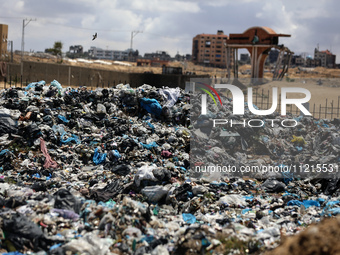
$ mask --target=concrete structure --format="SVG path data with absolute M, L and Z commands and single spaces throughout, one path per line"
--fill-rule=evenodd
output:
M 306 59 L 306 63 L 305 66 L 308 67 L 316 67 L 321 66 L 321 59 L 315 59 L 307 57 Z
M 336 55 L 333 55 L 328 49 L 324 51 L 319 51 L 319 49 L 317 48 L 315 48 L 314 53 L 314 59 L 316 60 L 320 60 L 321 62 L 321 66 L 324 67 L 331 68 L 335 68 L 335 65 Z
M 1 37 L 0 44 L 0 58 L 4 58 L 8 56 L 7 48 L 8 40 L 8 25 L 4 24 L 0 24 L 0 39 Z
M 144 55 L 144 59 L 157 60 L 155 59 L 159 60 L 164 61 L 169 61 L 171 60 L 171 56 L 165 51 L 157 51 L 154 53 L 145 53 Z
M 218 30 L 216 34 L 200 34 L 196 35 L 193 39 L 192 52 L 192 62 L 195 64 L 207 66 L 212 67 L 218 67 L 225 68 L 227 65 L 227 61 L 226 50 L 225 45 L 229 35 L 225 35 L 222 30 Z
M 250 63 L 250 58 L 248 53 L 243 53 L 241 54 L 240 55 L 240 61 L 243 63 Z
M 66 56 L 70 58 L 76 58 L 83 57 L 84 55 L 83 46 L 81 45 L 73 45 L 69 47 L 69 51 L 67 53 L 66 51 Z
M 264 64 L 269 52 L 272 48 L 276 48 L 280 50 L 276 66 L 276 70 L 274 72 L 274 77 L 279 76 L 275 78 L 282 78 L 281 74 L 283 75 L 288 69 L 289 57 L 288 59 L 288 63 L 283 63 L 282 72 L 279 72 L 279 68 L 281 67 L 283 58 L 285 54 L 291 56 L 292 52 L 287 48 L 282 45 L 278 45 L 279 37 L 291 37 L 287 34 L 278 34 L 270 28 L 266 27 L 251 27 L 241 34 L 229 34 L 229 38 L 226 45 L 228 53 L 226 54 L 228 55 L 232 54 L 233 57 L 230 61 L 236 63 L 233 68 L 234 76 L 237 77 L 238 73 L 237 61 L 238 53 L 238 48 L 244 48 L 248 50 L 251 56 L 251 78 L 259 79 L 263 78 L 264 70 Z M 231 50 L 235 50 L 235 53 L 233 55 Z M 228 69 L 228 76 L 230 72 Z
M 193 75 L 171 74 L 134 73 L 130 73 L 118 71 L 98 69 L 60 64 L 23 61 L 23 66 L 24 74 L 22 78 L 24 86 L 31 82 L 43 80 L 49 83 L 55 79 L 64 87 L 69 85 L 95 87 L 111 87 L 121 83 L 127 84 L 128 82 L 132 87 L 136 87 L 147 84 L 160 88 L 164 86 L 185 88 L 185 83 L 189 81 L 193 78 L 207 78 L 210 76 L 204 75 Z M 7 67 L 6 76 L 7 81 L 14 80 L 18 81 L 20 87 L 20 74 L 21 68 L 20 64 L 8 63 Z
M 162 60 L 156 59 L 137 59 L 137 66 L 145 66 L 162 67 L 167 66 L 169 65 L 169 61 Z
M 305 58 L 304 58 L 300 55 L 294 55 L 292 58 L 292 65 L 295 66 L 304 66 L 306 65 L 306 61 Z

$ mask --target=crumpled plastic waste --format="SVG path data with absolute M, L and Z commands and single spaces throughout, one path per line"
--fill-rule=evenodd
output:
M 290 141 L 298 145 L 302 145 L 306 144 L 306 142 L 302 136 L 297 136 L 293 135 L 293 139 Z
M 340 180 L 335 171 L 335 163 L 339 164 L 339 120 L 318 120 L 307 116 L 295 118 L 299 125 L 293 128 L 283 128 L 278 125 L 273 128 L 263 127 L 257 129 L 236 124 L 233 128 L 223 127 L 212 130 L 209 121 L 213 118 L 241 120 L 236 115 L 232 116 L 232 99 L 224 99 L 226 112 L 221 111 L 212 101 L 205 117 L 200 116 L 200 110 L 191 94 L 179 88 L 157 88 L 146 84 L 133 89 L 129 84 L 120 84 L 114 87 L 89 90 L 84 87 L 77 88 L 63 87 L 58 81 L 52 81 L 50 86 L 42 81 L 23 88 L 12 88 L 0 91 L 0 190 L 1 252 L 24 254 L 187 254 L 208 254 L 260 253 L 276 247 L 285 235 L 293 235 L 313 223 L 317 223 L 326 217 L 334 217 L 340 213 Z M 210 161 L 215 163 L 221 159 L 223 164 L 237 167 L 269 165 L 287 170 L 239 174 L 194 171 L 200 166 L 202 170 Z M 312 171 L 310 166 L 320 164 L 321 172 Z M 333 173 L 322 173 L 332 163 Z M 269 118 L 282 120 L 282 116 L 274 115 Z M 203 125 L 198 131 L 194 128 L 198 122 Z M 246 107 L 245 112 L 246 117 L 253 117 Z M 197 113 L 197 123 L 191 117 Z

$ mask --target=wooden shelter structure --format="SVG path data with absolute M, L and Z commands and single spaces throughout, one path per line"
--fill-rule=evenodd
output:
M 273 76 L 273 79 L 281 79 L 288 70 L 289 65 L 293 52 L 283 45 L 279 45 L 279 37 L 289 37 L 292 35 L 286 34 L 278 34 L 272 29 L 268 27 L 251 27 L 241 34 L 230 34 L 226 44 L 227 52 L 227 57 L 233 52 L 233 59 L 228 58 L 227 69 L 228 67 L 228 77 L 230 77 L 231 62 L 233 64 L 233 69 L 234 77 L 238 79 L 238 49 L 243 48 L 247 49 L 249 51 L 251 58 L 251 78 L 256 81 L 263 78 L 265 61 L 271 49 L 275 48 L 279 50 L 279 54 Z M 282 70 L 280 70 L 282 66 Z

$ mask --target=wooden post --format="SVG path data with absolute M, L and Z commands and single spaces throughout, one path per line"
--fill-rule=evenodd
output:
M 327 117 L 327 103 L 328 99 L 326 97 L 326 101 L 325 114 L 325 120 Z
M 315 102 L 313 105 L 313 117 L 315 113 Z

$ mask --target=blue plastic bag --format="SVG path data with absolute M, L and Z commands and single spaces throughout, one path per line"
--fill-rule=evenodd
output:
M 121 156 L 118 150 L 112 150 L 114 157 L 118 159 L 119 158 L 121 158 Z
M 320 207 L 320 203 L 318 201 L 310 200 L 303 200 L 302 202 L 297 200 L 290 200 L 287 204 L 288 206 L 292 206 L 296 205 L 300 207 L 302 205 L 304 205 L 305 208 L 307 208 L 311 206 L 313 206 Z
M 149 150 L 153 148 L 159 147 L 158 146 L 158 145 L 155 141 L 153 142 L 152 142 L 148 144 L 143 144 L 141 141 L 140 143 L 143 147 Z
M 58 118 L 64 122 L 67 123 L 70 121 L 66 119 L 67 118 L 61 115 L 58 115 Z
M 196 222 L 196 217 L 193 215 L 189 213 L 183 213 L 182 215 L 183 219 L 186 223 L 193 224 Z
M 57 88 L 60 95 L 62 88 L 62 87 L 60 83 L 58 81 L 54 80 L 53 80 L 50 85 L 51 86 L 53 86 Z
M 106 157 L 107 153 L 100 153 L 97 147 L 94 152 L 93 161 L 96 165 L 100 164 L 104 162 L 105 162 Z
M 38 85 L 43 85 L 43 87 L 46 83 L 43 79 L 42 81 L 30 83 L 26 86 L 25 90 L 29 90 L 30 88 L 34 88 Z
M 162 107 L 158 101 L 156 99 L 142 98 L 141 100 L 140 98 L 140 103 L 142 108 L 143 108 L 148 112 L 155 115 L 155 116 L 159 117 L 162 111 Z

